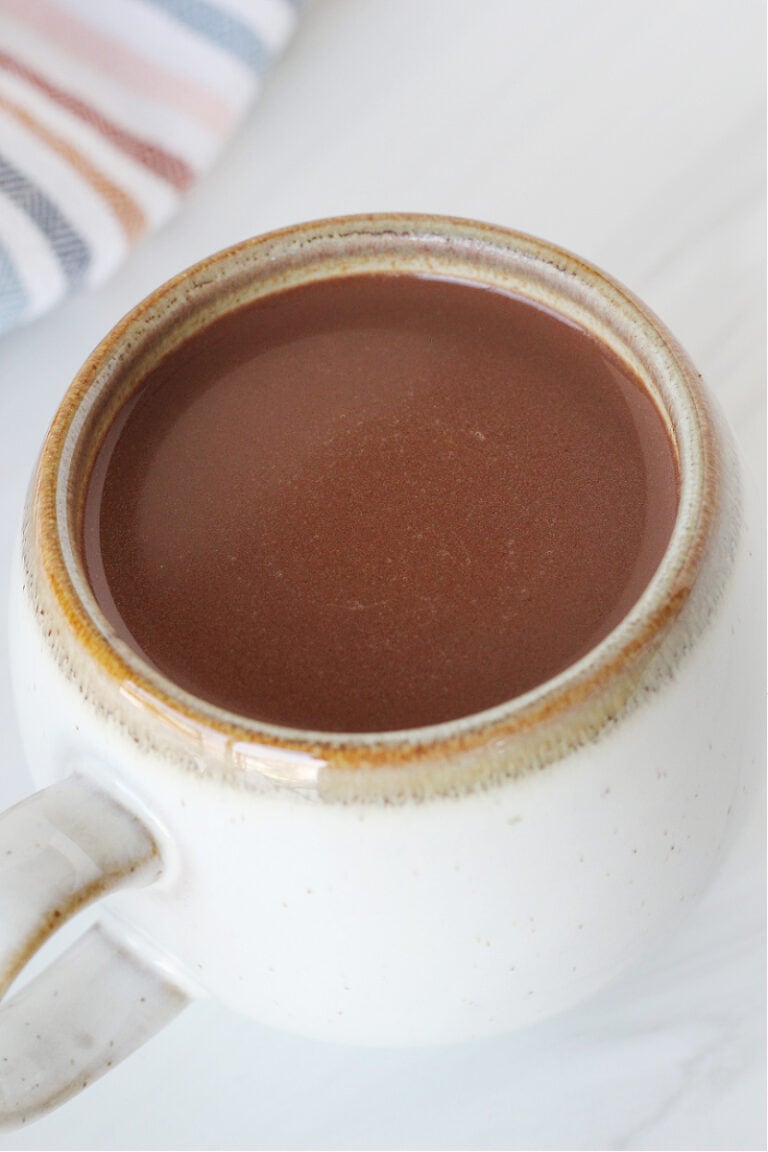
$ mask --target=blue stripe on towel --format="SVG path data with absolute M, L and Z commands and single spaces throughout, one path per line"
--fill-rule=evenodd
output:
M 18 276 L 14 262 L 7 250 L 0 244 L 0 333 L 11 327 L 22 317 L 27 305 L 27 297 L 23 286 Z
M 63 270 L 69 285 L 74 286 L 82 280 L 91 260 L 90 252 L 87 244 L 49 197 L 20 171 L 0 156 L 0 188 L 36 225 L 45 235 Z
M 253 28 L 233 14 L 215 6 L 205 0 L 150 0 L 171 16 L 239 59 L 256 74 L 264 73 L 270 61 L 271 54 Z

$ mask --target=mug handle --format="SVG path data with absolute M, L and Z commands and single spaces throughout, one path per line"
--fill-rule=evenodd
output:
M 155 1034 L 184 1008 L 190 999 L 157 962 L 140 955 L 97 923 L 0 1008 L 0 1128 L 13 1128 L 29 1122 L 81 1090 Z M 140 819 L 85 779 L 76 774 L 31 796 L 0 816 L 0 996 L 4 993 L 42 943 L 77 910 L 116 888 L 152 884 L 163 870 L 157 843 Z

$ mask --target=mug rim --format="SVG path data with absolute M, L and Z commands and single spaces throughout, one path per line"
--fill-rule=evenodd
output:
M 709 405 L 692 362 L 662 322 L 631 292 L 598 268 L 556 245 L 513 230 L 459 218 L 419 214 L 377 213 L 308 222 L 247 239 L 216 253 L 174 276 L 138 304 L 108 333 L 75 376 L 54 417 L 39 460 L 31 501 L 37 552 L 46 583 L 78 644 L 111 682 L 162 719 L 225 737 L 232 745 L 255 745 L 319 757 L 329 768 L 405 764 L 425 756 L 446 756 L 531 730 L 590 708 L 602 692 L 616 699 L 615 687 L 623 679 L 628 692 L 638 660 L 651 657 L 688 602 L 712 536 L 720 489 L 721 458 Z M 135 357 L 164 324 L 169 330 L 202 315 L 211 320 L 214 303 L 225 313 L 238 305 L 226 295 L 238 279 L 261 272 L 268 279 L 283 258 L 296 283 L 310 278 L 310 265 L 318 279 L 348 274 L 373 253 L 386 254 L 388 243 L 394 251 L 392 271 L 403 271 L 408 245 L 439 275 L 450 276 L 447 265 L 452 259 L 477 272 L 476 281 L 488 285 L 491 265 L 517 262 L 523 287 L 530 281 L 528 299 L 547 303 L 563 317 L 569 307 L 601 309 L 602 337 L 621 328 L 624 351 L 653 364 L 656 376 L 646 377 L 634 369 L 666 423 L 677 458 L 680 496 L 672 534 L 660 563 L 640 597 L 607 636 L 566 669 L 520 696 L 468 716 L 423 727 L 368 733 L 339 733 L 305 730 L 269 724 L 231 713 L 182 690 L 116 636 L 93 597 L 73 531 L 73 506 L 84 503 L 89 471 L 73 492 L 73 472 L 83 453 L 89 418 L 97 399 L 102 400 L 121 383 L 120 369 L 129 344 Z M 598 730 L 611 721 L 617 709 L 599 708 Z M 264 295 L 281 290 L 273 285 Z

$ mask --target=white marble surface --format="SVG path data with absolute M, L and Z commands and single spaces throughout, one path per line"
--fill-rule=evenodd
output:
M 291 49 L 223 161 L 166 231 L 142 247 L 107 287 L 6 338 L 0 346 L 0 602 L 7 596 L 7 562 L 24 491 L 42 435 L 73 371 L 116 319 L 153 287 L 183 266 L 243 236 L 299 220 L 342 212 L 403 209 L 461 214 L 506 224 L 552 239 L 605 267 L 645 298 L 678 334 L 718 396 L 758 477 L 764 470 L 764 69 L 765 13 L 759 0 L 315 0 Z M 207 1004 L 197 1004 L 164 1034 L 74 1101 L 24 1132 L 0 1138 L 0 1148 L 563 1149 L 749 1149 L 765 1147 L 764 811 L 760 804 L 699 905 L 615 985 L 576 1011 L 514 1036 L 461 1047 L 404 1052 L 342 1049 L 268 1031 Z M 0 808 L 30 789 L 10 702 L 5 622 L 0 615 L 0 728 L 4 739 Z

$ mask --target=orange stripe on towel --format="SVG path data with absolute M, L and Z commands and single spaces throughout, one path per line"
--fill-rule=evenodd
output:
M 0 68 L 19 77 L 40 91 L 51 100 L 93 127 L 103 136 L 127 155 L 181 192 L 187 191 L 193 182 L 194 176 L 193 170 L 184 160 L 161 147 L 132 134 L 104 116 L 90 103 L 55 85 L 17 58 L 0 49 Z
M 22 107 L 0 96 L 0 109 L 14 117 L 29 132 L 58 154 L 90 184 L 102 197 L 118 219 L 128 239 L 135 242 L 146 229 L 147 221 L 142 210 L 133 198 L 105 175 L 77 149 L 48 129 Z
M 58 46 L 114 80 L 153 100 L 164 103 L 185 114 L 193 117 L 217 133 L 222 133 L 234 123 L 236 112 L 208 89 L 185 77 L 164 69 L 116 40 L 45 0 L 2 0 L 2 10 Z

